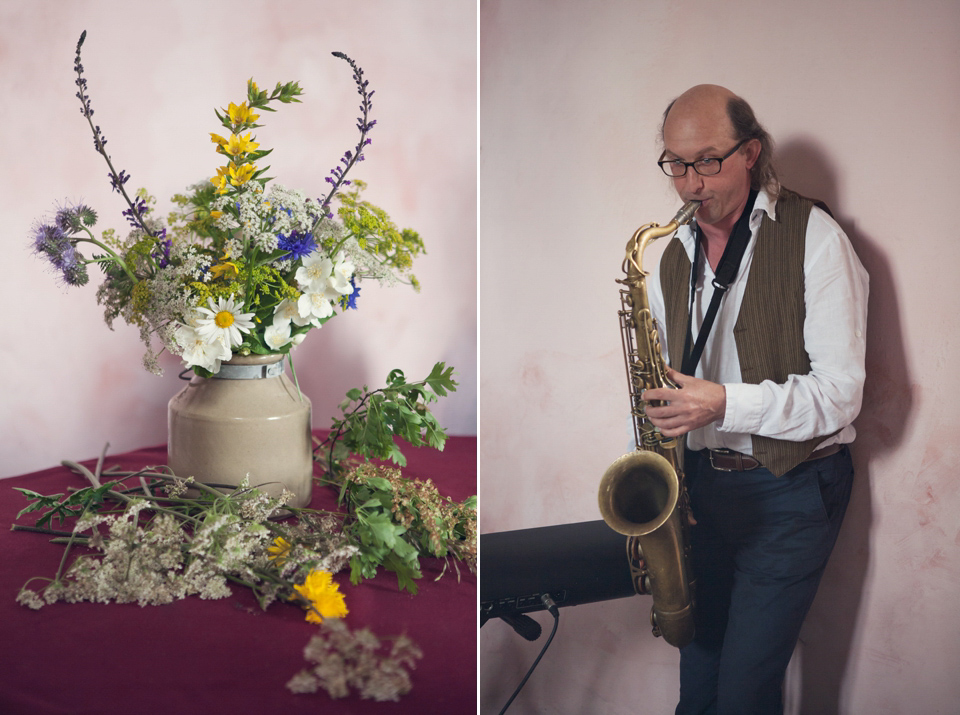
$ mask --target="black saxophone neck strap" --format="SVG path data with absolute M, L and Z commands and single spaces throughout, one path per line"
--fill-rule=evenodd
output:
M 696 226 L 696 238 L 690 278 L 690 299 L 685 343 L 680 373 L 687 375 L 694 375 L 723 297 L 737 274 L 750 237 L 750 219 L 758 192 L 751 188 L 745 208 L 734 227 L 720 260 L 713 283 L 714 289 L 713 296 L 691 352 L 693 311 L 703 235 L 700 226 Z

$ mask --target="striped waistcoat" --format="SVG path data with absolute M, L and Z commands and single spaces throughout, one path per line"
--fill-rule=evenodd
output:
M 804 346 L 803 329 L 805 316 L 803 264 L 807 221 L 814 204 L 826 210 L 825 205 L 782 188 L 776 204 L 777 221 L 772 221 L 765 212 L 757 235 L 751 266 L 734 332 L 743 383 L 758 384 L 768 379 L 781 384 L 792 374 L 804 375 L 810 372 L 810 360 Z M 681 358 L 676 347 L 684 345 L 688 316 L 690 262 L 680 241 L 673 239 L 662 257 L 660 274 L 665 302 L 668 344 L 677 369 Z M 819 437 L 802 442 L 795 442 L 751 435 L 753 456 L 775 475 L 781 476 L 808 457 L 823 438 Z

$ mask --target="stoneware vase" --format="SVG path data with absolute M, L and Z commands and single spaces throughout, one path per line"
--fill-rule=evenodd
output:
M 311 403 L 283 372 L 283 355 L 237 356 L 222 364 L 219 372 L 212 378 L 193 377 L 185 388 L 170 400 L 168 407 L 168 464 L 176 475 L 185 478 L 191 476 L 203 483 L 239 485 L 244 479 L 272 496 L 279 496 L 284 488 L 297 496 L 288 503 L 302 508 L 310 503 L 313 471 L 311 424 Z

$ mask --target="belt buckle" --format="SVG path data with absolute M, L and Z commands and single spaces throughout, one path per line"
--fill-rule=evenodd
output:
M 717 466 L 714 461 L 714 455 L 717 454 L 723 456 L 734 456 L 734 453 L 738 458 L 740 453 L 735 453 L 730 450 L 726 449 L 720 449 L 716 450 L 708 450 L 709 459 L 711 466 L 715 471 L 730 472 L 742 471 L 742 462 L 738 459 L 741 469 Z
M 726 457 L 728 456 L 732 457 L 734 453 L 727 449 L 711 449 L 706 451 L 710 458 L 710 466 L 713 467 L 714 471 L 721 472 L 734 472 L 738 470 L 728 467 L 718 467 L 713 460 L 713 454 L 719 454 Z

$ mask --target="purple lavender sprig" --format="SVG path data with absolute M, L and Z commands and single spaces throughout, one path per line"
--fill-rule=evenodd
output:
M 108 164 L 109 172 L 108 176 L 110 180 L 112 189 L 122 195 L 129 208 L 122 213 L 133 228 L 139 228 L 149 235 L 157 235 L 147 227 L 144 218 L 150 209 L 142 198 L 138 197 L 136 201 L 132 201 L 124 187 L 131 176 L 124 171 L 117 172 L 114 167 L 110 158 L 105 149 L 107 141 L 99 126 L 93 124 L 92 117 L 94 113 L 87 90 L 87 81 L 83 76 L 83 67 L 81 63 L 81 48 L 86 36 L 84 29 L 77 44 L 74 69 L 77 74 L 77 79 L 75 83 L 78 87 L 77 97 L 81 102 L 81 112 L 87 120 L 93 134 L 95 150 L 102 155 Z
M 361 116 L 357 120 L 357 127 L 360 132 L 360 139 L 354 149 L 346 151 L 339 165 L 332 168 L 325 180 L 333 186 L 327 196 L 320 201 L 320 207 L 323 215 L 328 218 L 332 218 L 332 214 L 329 209 L 329 205 L 341 186 L 350 184 L 345 179 L 347 173 L 358 162 L 364 160 L 363 149 L 372 142 L 367 135 L 375 124 L 377 120 L 369 120 L 369 115 L 372 108 L 372 97 L 375 91 L 367 89 L 368 81 L 363 78 L 363 71 L 352 59 L 342 52 L 332 52 L 333 55 L 348 62 L 354 71 L 353 76 L 362 99 L 360 106 Z

